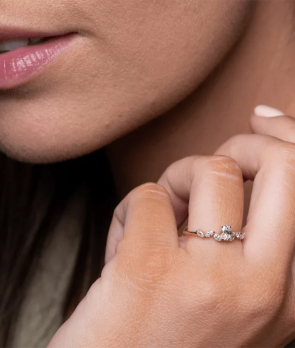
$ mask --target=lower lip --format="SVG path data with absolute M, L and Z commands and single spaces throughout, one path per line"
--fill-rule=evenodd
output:
M 22 47 L 7 53 L 0 54 L 0 90 L 11 89 L 24 84 L 29 81 L 49 64 L 54 61 L 57 57 L 61 55 L 76 35 L 72 34 L 69 35 L 53 38 L 42 44 Z

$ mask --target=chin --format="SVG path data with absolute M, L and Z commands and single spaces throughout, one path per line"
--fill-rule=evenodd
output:
M 93 118 L 99 118 L 96 114 L 92 114 L 83 110 L 83 106 L 79 109 L 72 106 L 70 102 L 54 103 L 54 99 L 27 100 L 19 98 L 0 104 L 0 149 L 9 157 L 22 162 L 33 163 L 49 163 L 58 162 L 82 156 L 98 149 L 110 142 L 114 136 L 112 130 L 103 123 L 99 122 L 94 122 Z
M 59 136 L 55 136 L 41 130 L 39 134 L 28 132 L 23 129 L 23 133 L 14 133 L 18 129 L 17 126 L 14 130 L 4 129 L 0 129 L 0 138 L 1 136 L 0 147 L 1 151 L 11 158 L 18 161 L 27 163 L 40 164 L 55 163 L 79 157 L 96 150 L 103 146 L 98 141 L 94 144 L 88 141 L 82 141 L 77 137 L 66 138 Z
M 67 160 L 82 156 L 97 150 L 132 131 L 173 106 L 179 95 L 172 95 L 170 103 L 163 103 L 163 95 L 159 94 L 153 97 L 149 93 L 138 95 L 132 93 L 127 101 L 125 95 L 116 97 L 113 92 L 112 98 L 99 99 L 96 93 L 89 92 L 85 96 L 76 94 L 74 90 L 57 91 L 53 89 L 53 93 L 45 93 L 38 85 L 33 88 L 24 88 L 12 92 L 0 94 L 0 149 L 9 157 L 22 162 L 33 163 L 53 163 Z

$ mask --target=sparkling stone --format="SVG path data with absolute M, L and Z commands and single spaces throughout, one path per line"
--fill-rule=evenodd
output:
M 202 231 L 198 230 L 197 233 L 198 236 L 203 238 L 204 237 L 204 233 Z
M 232 232 L 231 226 L 229 225 L 224 225 L 223 227 L 222 225 L 221 232 L 224 233 L 231 234 Z
M 245 235 L 245 233 L 241 233 L 240 238 L 242 241 L 244 239 Z
M 236 238 L 241 239 L 242 239 L 241 236 L 242 238 L 242 233 L 240 232 L 236 232 Z
M 214 231 L 206 231 L 205 236 L 206 237 L 210 237 L 214 235 Z
M 233 235 L 231 235 L 229 241 L 232 242 L 235 238 L 235 236 Z
M 222 233 L 221 235 L 221 239 L 225 241 L 228 241 L 231 237 L 231 235 L 226 233 Z
M 214 239 L 218 241 L 221 241 L 221 236 L 217 234 L 214 234 Z

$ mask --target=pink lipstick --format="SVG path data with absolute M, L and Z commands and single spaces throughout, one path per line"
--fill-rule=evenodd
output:
M 21 47 L 5 53 L 0 54 L 0 90 L 15 88 L 31 80 L 37 74 L 63 53 L 76 36 L 75 34 L 67 34 L 69 35 L 56 36 L 43 43 L 34 45 Z M 0 36 L 0 41 L 8 40 L 13 36 L 7 34 L 3 40 L 1 33 Z M 14 39 L 24 37 L 24 35 L 15 35 Z M 42 35 L 38 36 L 35 34 L 31 36 L 26 36 L 27 38 L 32 37 L 42 37 Z

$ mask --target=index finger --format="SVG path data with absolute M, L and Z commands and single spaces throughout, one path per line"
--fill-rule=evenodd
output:
M 129 193 L 117 207 L 114 213 L 109 233 L 106 254 L 106 263 L 112 258 L 116 252 L 121 252 L 142 256 L 143 251 L 158 251 L 178 248 L 178 239 L 176 222 L 169 194 L 163 187 L 154 183 L 148 183 L 138 187 Z

